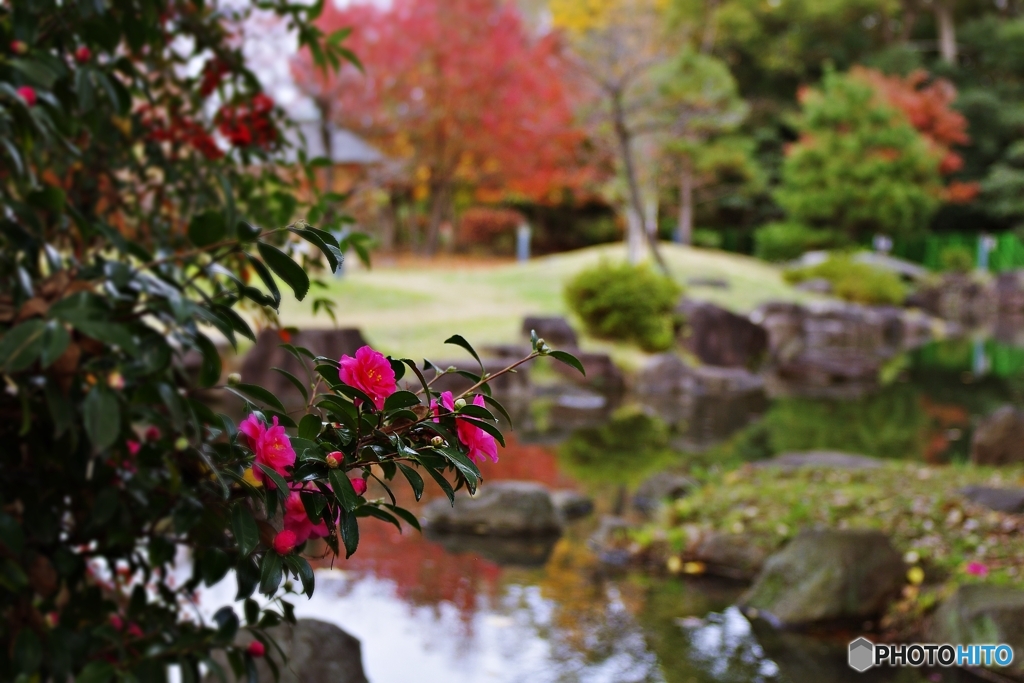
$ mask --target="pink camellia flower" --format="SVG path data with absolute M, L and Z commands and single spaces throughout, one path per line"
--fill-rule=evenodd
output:
M 116 614 L 111 614 L 109 617 L 109 623 L 114 629 L 119 631 L 123 629 L 124 625 L 122 618 Z
M 259 640 L 253 640 L 249 645 L 247 649 L 248 654 L 253 657 L 257 658 L 265 656 L 265 647 Z
M 131 637 L 137 638 L 141 638 L 145 636 L 144 632 L 138 625 L 134 623 L 130 623 L 126 631 L 126 634 Z
M 357 350 L 354 357 L 343 355 L 340 360 L 339 376 L 342 382 L 363 392 L 371 399 L 378 410 L 382 410 L 386 399 L 397 390 L 397 386 L 394 371 L 386 358 L 380 353 L 368 346 L 364 346 Z
M 22 98 L 29 107 L 31 107 L 35 105 L 37 101 L 37 96 L 34 88 L 27 86 L 22 86 L 17 89 L 18 95 Z
M 76 61 L 80 64 L 84 64 L 88 62 L 91 58 L 91 51 L 88 47 L 83 45 L 77 48 L 74 54 Z
M 127 440 L 126 443 L 129 453 L 133 457 L 137 455 L 141 449 L 141 443 L 137 441 L 133 440 Z
M 350 480 L 354 489 L 356 494 L 360 496 L 364 494 L 367 488 L 367 484 L 365 479 L 361 478 L 354 478 Z
M 492 436 L 468 420 L 464 419 L 457 419 L 456 424 L 458 437 L 461 443 L 469 449 L 468 457 L 478 464 L 485 462 L 488 456 L 492 462 L 498 462 L 497 447 L 497 441 Z M 445 391 L 439 397 L 441 406 L 452 412 L 455 412 L 455 403 L 452 393 Z M 440 413 L 438 402 L 431 400 L 431 408 L 435 416 L 434 422 L 438 422 Z M 473 405 L 484 406 L 485 402 L 481 394 L 474 398 Z
M 989 573 L 989 569 L 984 563 L 973 561 L 968 563 L 965 570 L 968 575 L 981 577 L 985 577 Z
M 290 530 L 286 529 L 277 533 L 273 541 L 274 549 L 278 554 L 285 555 L 291 552 L 297 544 L 297 538 L 295 533 Z
M 150 441 L 156 441 L 160 439 L 162 435 L 161 431 L 158 427 L 151 425 L 145 431 L 144 436 L 145 440 Z
M 239 426 L 239 432 L 245 435 L 248 441 L 248 445 L 256 455 L 255 463 L 267 466 L 283 476 L 286 475 L 286 467 L 294 465 L 296 459 L 296 455 L 283 426 L 278 425 L 278 418 L 274 416 L 272 426 L 268 427 L 254 415 L 250 414 Z M 253 476 L 271 489 L 275 486 L 264 473 L 260 467 L 253 466 Z
M 294 544 L 299 544 L 311 538 L 319 538 L 328 536 L 326 524 L 322 522 L 315 525 L 310 521 L 305 508 L 302 502 L 299 490 L 293 490 L 285 503 L 283 519 L 284 523 L 284 529 L 293 533 L 295 538 Z

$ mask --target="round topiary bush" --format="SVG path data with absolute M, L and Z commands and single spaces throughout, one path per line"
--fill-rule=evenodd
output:
M 676 319 L 674 309 L 683 289 L 672 280 L 654 272 L 647 266 L 602 263 L 576 275 L 565 287 L 565 296 L 570 309 L 582 319 L 589 333 L 598 338 L 635 343 L 646 351 L 660 351 L 670 348 L 673 344 Z

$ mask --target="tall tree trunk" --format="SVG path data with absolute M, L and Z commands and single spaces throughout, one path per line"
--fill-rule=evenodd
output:
M 676 241 L 681 244 L 691 244 L 693 228 L 693 182 L 692 161 L 689 155 L 684 155 L 681 160 L 680 181 L 680 195 L 679 216 L 676 234 Z
M 387 191 L 387 200 L 382 209 L 381 249 L 386 252 L 390 252 L 394 251 L 396 235 L 398 231 L 399 213 L 398 201 L 395 192 L 389 188 Z
M 627 228 L 626 229 L 627 262 L 633 265 L 637 265 L 641 260 L 643 247 L 646 241 L 643 235 L 644 228 L 642 219 L 637 214 L 630 203 L 625 208 Z
M 902 5 L 902 14 L 899 41 L 904 44 L 909 43 L 917 18 L 918 10 L 916 2 L 912 0 L 903 0 Z
M 445 182 L 431 186 L 431 204 L 425 250 L 426 255 L 432 257 L 438 249 L 440 228 L 448 212 L 448 205 L 450 193 L 449 183 Z
M 953 12 L 950 0 L 936 0 L 934 4 L 934 11 L 938 28 L 938 38 L 940 53 L 944 61 L 952 65 L 957 64 L 957 48 Z
M 632 153 L 631 136 L 625 124 L 625 117 L 620 97 L 616 95 L 613 99 L 614 126 L 626 177 L 630 204 L 640 223 L 641 231 L 645 238 L 659 268 L 668 277 L 670 272 L 658 246 L 656 236 L 652 236 L 644 223 L 644 209 L 637 179 L 637 175 Z

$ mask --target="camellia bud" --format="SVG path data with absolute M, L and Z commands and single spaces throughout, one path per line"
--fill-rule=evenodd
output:
M 230 373 L 227 378 L 227 384 L 233 386 L 239 384 L 241 381 L 241 375 L 236 372 L 234 373 Z
M 18 40 L 15 40 L 10 43 L 10 48 L 12 53 L 19 55 L 23 55 L 27 53 L 29 48 L 26 42 Z
M 339 451 L 335 451 L 328 454 L 325 459 L 328 466 L 333 469 L 337 468 L 341 462 L 344 458 L 344 454 Z
M 354 478 L 350 480 L 356 494 L 361 496 L 365 492 L 367 487 L 366 480 L 362 478 Z
M 459 398 L 461 399 L 457 399 L 454 403 L 456 410 L 460 410 L 465 407 L 467 403 L 465 399 Z
M 295 547 L 297 540 L 297 536 L 293 531 L 286 529 L 277 533 L 273 541 L 274 549 L 278 554 L 283 555 L 289 554 Z
M 265 654 L 265 646 L 259 640 L 253 640 L 249 645 L 247 649 L 247 653 L 251 656 L 255 658 L 263 657 Z
M 91 50 L 87 46 L 83 45 L 76 49 L 74 56 L 76 61 L 80 64 L 84 64 L 91 60 Z
M 435 435 L 431 440 L 431 444 L 435 447 L 443 446 L 445 442 L 443 438 L 439 435 Z
M 31 107 L 35 105 L 37 101 L 37 96 L 34 88 L 27 86 L 20 86 L 17 90 L 18 95 L 23 99 L 27 106 Z
M 125 381 L 122 374 L 118 371 L 114 371 L 109 374 L 107 380 L 108 385 L 113 389 L 118 390 L 123 390 L 125 386 Z
M 174 445 L 175 450 L 180 452 L 185 450 L 189 447 L 189 443 L 186 437 L 180 436 L 175 440 Z

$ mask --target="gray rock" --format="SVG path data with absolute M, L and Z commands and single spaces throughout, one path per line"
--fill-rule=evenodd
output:
M 425 521 L 432 531 L 440 533 L 461 533 L 502 536 L 538 536 L 558 534 L 562 527 L 550 493 L 546 488 L 536 483 L 523 481 L 496 481 L 481 486 L 475 497 L 464 496 L 457 499 L 454 508 L 445 497 L 437 499 L 428 504 L 424 510 Z
M 878 459 L 867 456 L 833 451 L 808 451 L 781 454 L 768 460 L 753 463 L 752 466 L 758 468 L 777 468 L 785 470 L 793 470 L 803 468 L 810 468 L 849 469 L 853 470 L 862 469 L 872 469 L 881 467 L 883 463 Z
M 588 545 L 602 563 L 614 566 L 622 566 L 628 563 L 631 557 L 628 545 L 630 541 L 629 532 L 635 527 L 621 517 L 606 515 L 601 517 L 598 530 L 588 539 Z
M 691 553 L 694 559 L 705 563 L 707 574 L 741 580 L 751 580 L 760 572 L 769 554 L 764 544 L 758 543 L 756 538 L 746 534 L 728 534 L 712 532 L 703 535 L 692 549 Z
M 287 659 L 284 663 L 274 648 L 267 648 L 265 657 L 255 659 L 259 681 L 273 681 L 274 677 L 265 659 L 271 658 L 280 670 L 280 683 L 368 683 L 362 665 L 360 641 L 335 625 L 314 619 L 299 619 L 294 626 L 284 623 L 267 630 L 281 648 Z M 215 655 L 214 659 L 222 666 L 229 681 L 233 679 L 231 669 L 222 655 Z M 237 642 L 243 646 L 248 645 L 253 639 L 247 631 L 241 631 Z M 214 674 L 206 674 L 205 683 L 212 683 L 220 680 Z
M 537 335 L 545 340 L 550 347 L 557 348 L 574 349 L 578 347 L 578 337 L 570 324 L 564 317 L 556 316 L 528 316 L 523 319 L 522 332 L 528 338 L 532 331 L 536 331 Z
M 675 354 L 667 353 L 654 356 L 637 375 L 634 382 L 634 392 L 639 395 L 646 396 L 678 394 L 703 395 L 719 395 L 736 394 L 761 391 L 764 386 L 763 378 L 743 368 L 733 367 L 704 366 L 690 367 Z
M 962 496 L 975 503 L 989 508 L 996 511 L 1015 514 L 1024 512 L 1024 489 L 1018 488 L 999 488 L 980 486 L 969 486 L 958 491 Z
M 298 361 L 280 345 L 284 343 L 276 331 L 267 329 L 260 333 L 254 346 L 246 355 L 242 364 L 241 375 L 243 382 L 262 386 L 279 398 L 289 411 L 305 404 L 301 395 L 288 379 L 270 368 L 278 367 L 301 379 L 306 378 L 306 373 Z M 337 359 L 344 355 L 352 355 L 367 342 L 357 328 L 325 329 L 303 330 L 291 335 L 291 344 L 307 348 L 315 354 Z
M 1024 271 L 1003 272 L 996 276 L 995 285 L 997 304 L 1000 314 L 1019 314 L 1024 313 Z
M 799 283 L 794 287 L 799 290 L 814 293 L 827 295 L 832 293 L 833 289 L 832 282 L 824 278 L 812 278 Z
M 885 535 L 876 531 L 824 531 L 803 531 L 779 552 L 769 557 L 751 589 L 741 598 L 741 604 L 749 611 L 753 607 L 770 622 L 781 627 L 798 627 L 818 623 L 869 619 L 883 612 L 890 599 L 898 593 L 904 581 L 905 566 L 899 553 L 894 549 Z
M 583 493 L 571 490 L 557 490 L 551 493 L 552 502 L 563 521 L 571 521 L 589 516 L 594 511 L 594 503 L 592 499 Z
M 703 363 L 708 365 L 728 367 L 753 367 L 763 359 L 768 349 L 768 337 L 765 330 L 748 319 L 713 304 L 683 298 L 676 307 L 676 313 L 684 317 L 685 325 L 681 338 L 682 345 Z
M 974 430 L 971 447 L 970 459 L 974 464 L 999 466 L 1024 461 L 1024 412 L 1009 405 L 1001 407 L 980 422 Z
M 683 497 L 698 488 L 697 484 L 685 476 L 669 473 L 659 473 L 648 478 L 638 487 L 633 497 L 633 507 L 646 514 L 652 514 L 663 504 Z
M 993 319 L 998 313 L 1000 305 L 997 289 L 989 279 L 971 274 L 946 273 L 936 282 L 923 287 L 906 299 L 906 305 L 917 307 L 946 320 L 952 320 L 969 327 L 975 327 Z M 1012 306 L 1012 298 L 1007 294 L 1006 299 L 1008 308 Z M 1003 287 L 1007 287 L 1008 283 L 1004 282 Z
M 686 287 L 701 287 L 719 289 L 730 289 L 730 284 L 728 280 L 722 278 L 702 277 L 694 277 L 686 279 Z
M 1017 653 L 1024 651 L 1024 592 L 1009 587 L 984 584 L 959 585 L 955 593 L 944 601 L 935 612 L 928 626 L 926 634 L 928 642 L 966 644 L 1006 643 Z M 1018 674 L 1024 670 L 1024 662 L 1018 655 L 1010 667 Z

